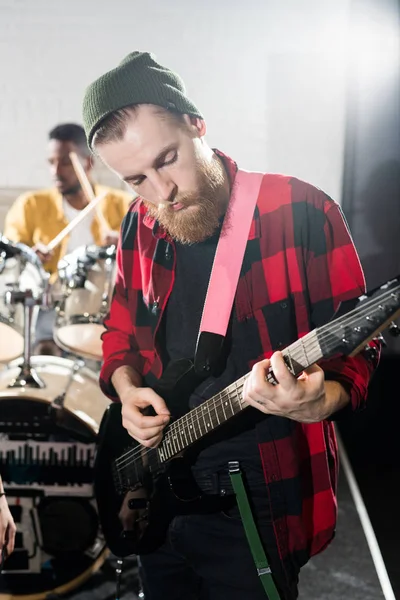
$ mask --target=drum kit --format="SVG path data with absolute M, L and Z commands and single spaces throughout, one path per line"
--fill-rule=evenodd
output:
M 101 337 L 104 317 L 109 308 L 115 276 L 115 246 L 100 247 L 88 246 L 64 257 L 59 263 L 57 282 L 50 286 L 48 276 L 35 252 L 24 244 L 11 242 L 0 234 L 0 471 L 17 529 L 15 550 L 5 563 L 0 580 L 0 600 L 12 598 L 39 600 L 52 594 L 65 593 L 82 583 L 104 563 L 108 553 L 99 525 L 92 487 L 92 475 L 96 438 L 102 416 L 109 402 L 98 387 L 98 372 L 101 362 Z M 39 309 L 43 311 L 55 310 L 54 340 L 63 352 L 63 356 L 31 356 L 32 338 Z

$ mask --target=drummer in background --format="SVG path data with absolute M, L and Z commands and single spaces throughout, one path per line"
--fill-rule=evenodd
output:
M 92 156 L 86 142 L 86 137 L 83 129 L 79 124 L 68 123 L 56 126 L 49 132 L 48 161 L 54 188 L 25 193 L 16 199 L 5 218 L 4 235 L 12 241 L 22 243 L 34 248 L 42 261 L 46 270 L 51 274 L 50 282 L 54 283 L 57 278 L 57 265 L 59 260 L 79 247 L 94 244 L 98 246 L 116 244 L 121 223 L 133 196 L 127 192 L 92 183 Z M 76 152 L 91 183 L 96 196 L 107 190 L 107 194 L 98 207 L 110 228 L 107 232 L 102 229 L 95 211 L 89 213 L 72 231 L 53 252 L 44 255 L 37 247 L 48 244 L 88 203 L 70 159 L 69 152 Z M 36 327 L 34 354 L 52 354 L 61 355 L 60 351 L 53 341 L 53 330 L 56 314 L 52 311 L 39 311 Z

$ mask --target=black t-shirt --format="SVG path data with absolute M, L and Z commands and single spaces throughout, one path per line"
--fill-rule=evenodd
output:
M 190 245 L 176 243 L 176 269 L 174 286 L 163 316 L 159 341 L 164 363 L 182 358 L 193 358 L 196 346 L 204 303 L 220 231 L 201 243 Z M 239 460 L 249 482 L 255 487 L 265 489 L 265 485 L 257 442 L 255 426 L 264 415 L 251 407 L 203 439 L 193 469 L 195 473 L 210 473 L 226 471 L 229 460 Z M 248 372 L 248 362 L 250 358 L 251 339 L 241 324 L 240 328 L 233 310 L 227 338 L 226 364 L 221 376 L 210 377 L 199 385 L 190 398 L 188 407 L 193 408 L 211 397 Z

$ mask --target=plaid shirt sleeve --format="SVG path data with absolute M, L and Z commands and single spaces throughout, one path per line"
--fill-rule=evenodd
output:
M 104 394 L 114 401 L 119 400 L 114 387 L 111 382 L 112 375 L 117 368 L 121 366 L 128 365 L 135 369 L 138 373 L 142 373 L 144 360 L 139 351 L 134 333 L 131 313 L 132 307 L 128 301 L 127 292 L 124 280 L 123 269 L 123 255 L 131 250 L 123 250 L 119 244 L 117 250 L 117 271 L 113 297 L 111 304 L 110 311 L 104 322 L 106 330 L 102 336 L 104 361 L 100 375 L 100 387 Z
M 338 204 L 330 201 L 325 204 L 324 240 L 325 247 L 323 252 L 319 252 L 321 245 L 318 240 L 309 240 L 308 246 L 309 250 L 307 265 L 307 271 L 308 291 L 311 303 L 311 316 L 314 326 L 318 326 L 333 316 L 341 302 L 359 297 L 365 293 L 365 281 L 360 262 L 343 214 Z M 369 345 L 376 351 L 367 357 L 363 351 L 354 357 L 340 356 L 325 360 L 319 362 L 325 373 L 326 379 L 337 380 L 350 394 L 350 407 L 355 410 L 363 407 L 366 399 L 368 386 L 370 378 L 379 361 L 380 345 L 377 341 L 371 341 Z M 320 235 L 315 227 L 310 229 L 316 231 L 315 236 Z M 340 415 L 337 413 L 333 418 Z

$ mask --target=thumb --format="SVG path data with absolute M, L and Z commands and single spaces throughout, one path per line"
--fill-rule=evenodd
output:
M 315 363 L 304 370 L 304 373 L 308 375 L 311 375 L 315 373 L 319 373 L 323 372 L 323 370 L 320 366 Z
M 323 373 L 323 369 L 316 364 L 314 364 L 309 367 L 308 367 L 299 375 L 298 379 L 304 381 L 317 374 Z
M 149 396 L 149 400 L 155 411 L 158 415 L 166 415 L 170 416 L 170 412 L 165 402 L 162 397 L 157 394 L 152 390 L 150 390 L 151 394 Z

